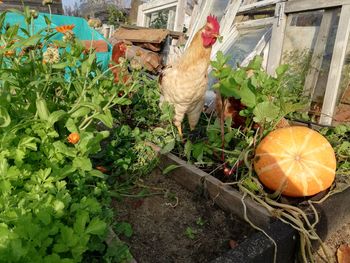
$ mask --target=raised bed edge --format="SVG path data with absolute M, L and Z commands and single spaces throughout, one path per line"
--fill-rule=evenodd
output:
M 187 163 L 171 153 L 169 153 L 161 156 L 160 168 L 163 169 L 170 165 L 176 165 L 180 166 L 171 172 L 166 176 L 169 176 L 182 186 L 193 192 L 199 191 L 207 195 L 221 208 L 225 211 L 232 213 L 244 221 L 244 207 L 242 203 L 242 195 L 232 187 L 224 184 L 219 180 L 196 167 Z M 264 229 L 266 229 L 274 219 L 267 210 L 251 199 L 247 197 L 244 201 L 247 211 L 247 216 L 252 223 Z

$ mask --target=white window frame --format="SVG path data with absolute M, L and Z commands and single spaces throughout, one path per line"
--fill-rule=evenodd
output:
M 340 19 L 336 36 L 327 83 L 319 123 L 325 125 L 332 125 L 333 118 L 336 108 L 340 90 L 340 84 L 342 71 L 344 64 L 344 60 L 346 53 L 346 48 L 349 40 L 350 26 L 350 0 L 334 0 L 330 1 L 326 0 L 294 0 L 276 4 L 276 10 L 275 15 L 278 19 L 278 23 L 274 24 L 269 55 L 267 69 L 270 74 L 274 74 L 275 70 L 281 62 L 284 36 L 284 32 L 286 27 L 287 14 L 309 11 L 341 7 Z M 311 76 L 319 73 L 315 69 L 309 71 L 308 76 L 307 74 L 305 85 L 310 85 L 305 87 L 307 91 L 312 85 L 311 81 L 315 81 L 315 76 Z M 321 47 L 317 47 L 314 53 L 320 52 Z M 316 64 L 319 65 L 320 61 L 316 61 Z M 320 54 L 313 55 L 314 58 Z
M 186 0 L 156 0 L 140 5 L 138 9 L 137 26 L 145 27 L 148 26 L 148 17 L 151 13 L 156 12 L 175 7 L 175 15 L 174 28 L 171 28 L 170 30 L 182 32 L 184 23 L 186 10 L 187 2 Z

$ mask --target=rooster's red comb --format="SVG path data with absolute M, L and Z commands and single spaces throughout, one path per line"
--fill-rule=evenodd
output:
M 207 18 L 207 23 L 211 24 L 213 28 L 213 31 L 218 33 L 220 28 L 220 25 L 216 16 L 212 15 L 209 15 Z

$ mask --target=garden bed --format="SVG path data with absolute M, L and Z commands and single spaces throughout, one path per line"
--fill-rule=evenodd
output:
M 187 163 L 172 154 L 168 154 L 161 157 L 161 166 L 163 169 L 172 164 L 179 166 L 168 175 L 181 185 L 191 191 L 198 191 L 198 189 L 207 194 L 218 206 L 244 220 L 244 207 L 242 203 L 242 194 L 230 186 L 225 184 L 194 166 Z M 348 224 L 350 217 L 350 205 L 347 201 L 350 197 L 350 187 L 342 192 L 331 196 L 323 202 L 318 204 L 314 204 L 319 216 L 319 222 L 316 227 L 317 233 L 324 242 L 328 246 L 327 250 L 330 256 L 334 259 L 337 246 L 346 242 L 347 232 L 341 233 L 341 229 L 348 229 Z M 298 232 L 290 226 L 274 218 L 260 205 L 248 198 L 244 200 L 249 220 L 257 226 L 263 229 L 277 243 L 277 262 L 294 262 L 297 254 L 299 241 Z M 211 262 L 257 262 L 273 262 L 274 246 L 269 238 L 261 232 L 258 232 L 246 239 L 235 248 L 222 254 Z M 307 199 L 289 199 L 283 198 L 283 202 L 288 203 L 292 203 L 301 207 L 307 207 L 306 203 Z M 311 198 L 312 201 L 320 200 L 325 194 L 324 192 Z M 319 249 L 319 242 L 314 242 L 314 248 Z M 308 213 L 312 223 L 313 213 Z M 316 258 L 322 260 L 317 255 Z
M 137 191 L 147 189 L 149 193 L 139 198 L 127 198 L 120 202 L 115 202 L 114 206 L 118 213 L 118 220 L 122 220 L 131 224 L 134 234 L 129 238 L 121 237 L 130 247 L 131 252 L 138 263 L 147 262 L 209 262 L 224 254 L 238 244 L 243 242 L 247 237 L 252 235 L 255 231 L 245 222 L 232 213 L 223 212 L 212 200 L 207 198 L 199 191 L 190 192 L 178 184 L 168 176 L 161 173 L 157 168 L 147 177 L 137 183 L 138 187 Z

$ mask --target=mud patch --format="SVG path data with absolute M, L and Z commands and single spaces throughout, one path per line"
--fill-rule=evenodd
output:
M 171 179 L 161 174 L 159 170 L 157 170 L 137 184 L 141 187 L 137 190 L 148 189 L 148 192 L 155 195 L 142 198 L 127 198 L 119 202 L 113 202 L 118 215 L 117 221 L 125 221 L 131 224 L 133 229 L 133 234 L 131 238 L 121 237 L 129 246 L 132 254 L 138 263 L 182 263 L 209 262 L 221 255 L 252 234 L 254 230 L 246 223 L 232 215 L 224 212 L 211 201 L 197 193 L 192 193 L 184 189 Z
M 330 262 L 337 262 L 336 255 L 337 250 L 341 244 L 350 244 L 350 223 L 349 221 L 345 223 L 338 229 L 331 234 L 329 236 L 325 241 L 324 243 L 326 247 L 328 255 L 332 258 Z M 329 262 L 323 258 L 323 254 L 321 249 L 320 247 L 315 255 L 315 261 L 318 263 L 322 263 Z

